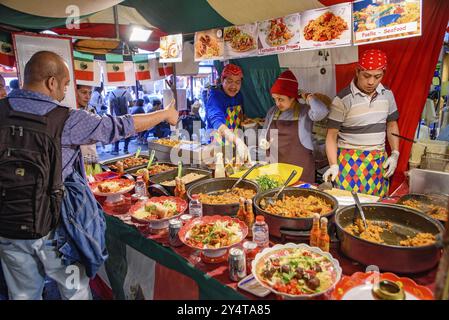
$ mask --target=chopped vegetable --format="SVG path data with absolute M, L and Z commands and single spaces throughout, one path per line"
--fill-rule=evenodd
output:
M 279 187 L 282 183 L 279 181 L 274 179 L 268 175 L 262 175 L 256 179 L 257 184 L 260 186 L 261 190 L 261 191 L 265 191 L 274 189 Z

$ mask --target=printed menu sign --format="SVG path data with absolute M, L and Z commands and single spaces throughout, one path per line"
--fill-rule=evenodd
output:
M 380 0 L 363 0 L 353 3 L 354 37 L 354 44 L 361 44 L 398 39 L 421 35 L 421 30 L 422 0 L 398 0 L 394 1 Z
M 305 11 L 301 15 L 301 50 L 326 48 L 351 45 L 352 37 L 351 27 L 352 9 L 352 3 L 345 3 L 337 5 L 314 10 Z
M 300 48 L 300 13 L 285 16 L 285 17 L 267 20 L 259 23 L 259 55 L 265 55 L 275 54 L 299 50 Z
M 225 58 L 239 58 L 257 55 L 258 51 L 257 39 L 258 31 L 258 24 L 256 23 L 243 25 L 227 27 L 224 29 L 225 53 Z

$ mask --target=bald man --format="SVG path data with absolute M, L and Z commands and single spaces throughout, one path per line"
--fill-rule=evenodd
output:
M 2 99 L 6 97 L 7 95 L 6 88 L 6 84 L 5 80 L 1 74 L 0 77 L 0 99 Z
M 107 257 L 105 242 L 105 224 L 103 212 L 101 212 L 85 178 L 79 145 L 91 144 L 98 142 L 109 144 L 148 129 L 163 121 L 175 125 L 179 116 L 172 102 L 166 109 L 149 114 L 115 117 L 109 115 L 101 116 L 95 115 L 83 110 L 70 109 L 59 106 L 70 83 L 69 71 L 63 59 L 53 52 L 42 51 L 33 55 L 24 68 L 24 87 L 14 92 L 6 99 L 0 100 L 0 129 L 7 144 L 0 144 L 0 161 L 7 155 L 17 159 L 20 155 L 25 160 L 17 160 L 30 166 L 37 165 L 26 161 L 27 156 L 36 157 L 36 152 L 44 154 L 48 150 L 37 150 L 27 153 L 5 147 L 10 141 L 17 142 L 22 137 L 37 137 L 39 133 L 27 126 L 45 125 L 49 128 L 60 127 L 61 135 L 52 137 L 54 146 L 52 150 L 60 150 L 62 158 L 56 157 L 54 163 L 39 163 L 49 172 L 43 171 L 36 182 L 49 186 L 59 185 L 57 190 L 52 188 L 51 193 L 57 198 L 63 191 L 62 182 L 65 188 L 59 210 L 52 212 L 52 208 L 58 208 L 59 202 L 52 198 L 52 203 L 35 200 L 49 197 L 46 192 L 35 195 L 36 191 L 28 193 L 23 192 L 4 191 L 0 203 L 7 204 L 7 200 L 22 199 L 20 203 L 39 203 L 44 209 L 37 206 L 16 205 L 7 207 L 7 214 L 3 214 L 6 207 L 0 208 L 0 258 L 9 292 L 10 299 L 41 299 L 46 274 L 56 281 L 63 299 L 90 299 L 89 277 L 93 278 Z M 0 185 L 20 184 L 20 179 L 36 172 L 24 167 L 14 169 L 15 177 L 8 176 L 7 170 L 0 170 Z M 21 235 L 32 229 L 34 236 L 38 230 L 51 230 L 41 237 L 28 237 L 16 236 L 14 232 Z M 14 121 L 24 123 L 23 118 L 36 119 L 28 125 L 11 126 Z M 29 223 L 35 219 L 36 210 L 45 214 L 38 224 Z M 42 186 L 23 186 L 24 190 L 41 190 Z M 35 138 L 35 149 L 42 142 Z M 52 172 L 61 172 L 60 177 L 56 174 L 52 176 Z M 59 219 L 59 223 L 50 223 Z M 65 121 L 60 121 L 63 115 Z M 2 129 L 6 123 L 6 129 Z

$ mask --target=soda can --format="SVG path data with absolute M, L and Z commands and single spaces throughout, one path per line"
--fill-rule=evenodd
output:
M 243 250 L 239 248 L 233 248 L 229 250 L 228 261 L 228 266 L 230 278 L 233 281 L 238 281 L 242 279 L 247 276 L 246 267 L 246 263 L 245 254 Z
M 255 258 L 255 257 L 260 250 L 259 249 L 256 242 L 250 241 L 245 241 L 243 244 L 243 249 L 245 253 L 246 258 L 247 270 L 249 272 L 251 272 L 251 266 L 252 262 Z
M 179 219 L 173 219 L 169 220 L 169 244 L 173 247 L 178 247 L 182 245 L 183 244 L 180 239 L 178 233 L 182 226 L 182 221 Z
M 189 221 L 194 218 L 193 217 L 193 216 L 189 214 L 184 214 L 180 216 L 180 220 L 181 220 L 183 225 L 184 225 Z

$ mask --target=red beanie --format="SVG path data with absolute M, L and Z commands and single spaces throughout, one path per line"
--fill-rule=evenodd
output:
M 282 72 L 281 74 L 277 79 L 270 90 L 271 94 L 278 94 L 283 95 L 297 99 L 299 97 L 298 92 L 299 87 L 298 82 L 294 74 L 289 70 Z

